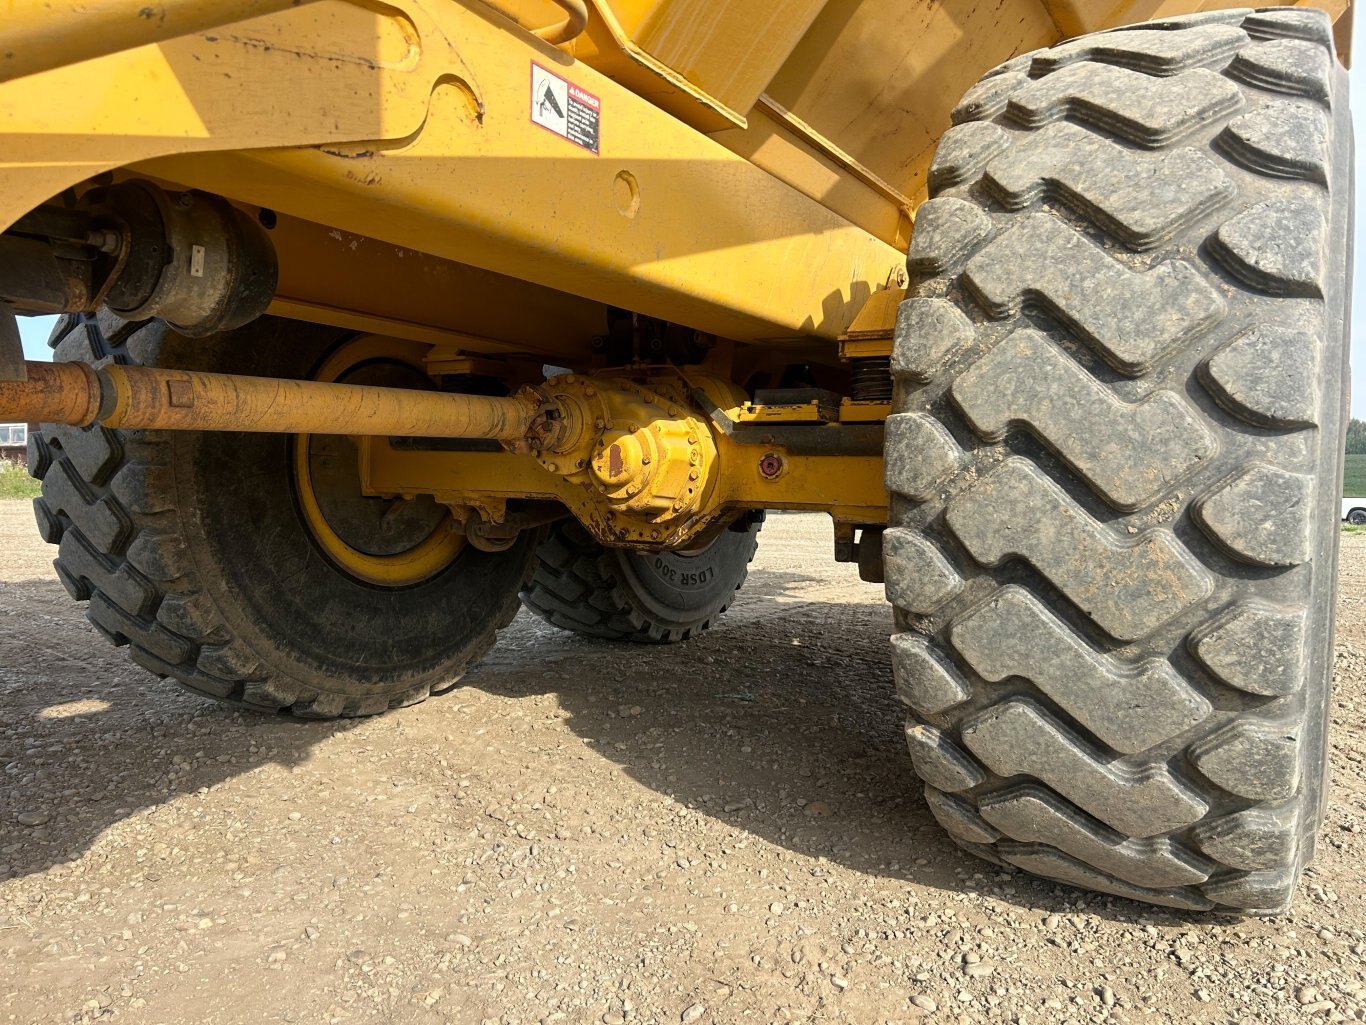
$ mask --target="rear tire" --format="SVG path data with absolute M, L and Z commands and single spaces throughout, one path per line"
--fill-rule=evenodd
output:
M 894 358 L 897 413 L 887 422 L 886 471 L 894 506 L 885 544 L 887 593 L 898 609 L 893 661 L 900 696 L 913 709 L 906 736 L 933 814 L 968 851 L 1064 882 L 1169 906 L 1275 912 L 1287 907 L 1322 818 L 1345 406 L 1352 148 L 1345 73 L 1333 58 L 1331 24 L 1321 12 L 1301 9 L 1212 13 L 1079 38 L 1001 65 L 966 96 L 940 145 L 908 257 L 913 285 L 901 309 Z
M 292 473 L 295 439 L 285 435 L 131 431 L 46 425 L 30 439 L 30 472 L 44 483 L 34 507 L 42 536 L 59 547 L 56 573 L 75 599 L 88 602 L 87 618 L 111 643 L 128 646 L 132 660 L 205 696 L 253 708 L 313 718 L 371 715 L 450 689 L 513 618 L 539 534 L 525 534 L 507 551 L 495 554 L 464 546 L 425 577 L 388 588 L 350 574 L 325 553 L 301 511 L 297 480 Z M 347 337 L 336 329 L 271 318 L 210 338 L 186 339 L 158 322 L 129 323 L 104 315 L 62 318 L 52 339 L 58 361 L 125 362 L 289 378 L 312 377 L 322 359 Z M 382 517 L 364 509 L 358 492 L 343 532 L 357 541 L 377 519 L 396 525 L 375 548 L 383 555 L 404 547 L 404 533 L 430 534 L 442 511 L 415 503 Z M 314 467 L 345 464 L 331 438 Z M 325 502 L 342 501 L 334 489 Z
M 554 626 L 587 636 L 643 643 L 670 643 L 686 640 L 710 628 L 729 606 L 744 580 L 757 547 L 759 522 L 752 521 L 718 535 L 706 548 L 695 552 L 640 553 L 603 547 L 576 521 L 559 523 L 537 550 L 535 571 L 521 598 L 527 609 Z

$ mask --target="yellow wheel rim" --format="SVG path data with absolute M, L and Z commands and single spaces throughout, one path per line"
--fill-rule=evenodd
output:
M 292 459 L 295 487 L 304 520 L 317 543 L 330 560 L 348 574 L 369 584 L 390 588 L 408 587 L 428 580 L 447 568 L 464 549 L 464 537 L 454 530 L 454 522 L 449 510 L 426 538 L 406 550 L 392 554 L 374 554 L 357 548 L 342 537 L 328 520 L 314 485 L 310 435 L 297 435 L 294 440 Z M 419 343 L 375 336 L 362 336 L 349 341 L 329 356 L 314 376 L 317 381 L 334 382 L 361 364 L 380 362 L 403 364 L 425 374 L 423 358 L 427 347 Z

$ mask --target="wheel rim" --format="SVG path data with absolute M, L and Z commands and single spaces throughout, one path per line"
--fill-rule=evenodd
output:
M 433 578 L 452 564 L 465 548 L 463 536 L 454 531 L 451 513 L 425 496 L 411 503 L 373 498 L 361 494 L 354 442 L 344 437 L 296 435 L 291 454 L 293 480 L 303 520 L 323 554 L 342 571 L 367 584 L 387 588 L 409 587 Z M 331 382 L 429 384 L 422 366 L 426 347 L 418 343 L 374 336 L 352 338 L 332 353 L 313 375 L 315 380 Z

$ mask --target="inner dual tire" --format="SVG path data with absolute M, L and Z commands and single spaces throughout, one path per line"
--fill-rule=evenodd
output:
M 590 637 L 646 643 L 670 643 L 686 640 L 710 628 L 731 603 L 744 581 L 755 552 L 762 518 L 748 517 L 718 535 L 708 543 L 692 551 L 641 553 L 607 548 L 594 541 L 577 521 L 563 521 L 538 548 L 534 573 L 522 596 L 525 607 L 552 625 Z

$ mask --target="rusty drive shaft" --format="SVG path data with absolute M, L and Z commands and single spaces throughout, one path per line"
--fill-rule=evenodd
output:
M 111 365 L 96 370 L 82 363 L 51 364 L 28 361 L 25 381 L 0 381 L 0 420 L 60 423 L 84 427 L 96 422 L 112 427 L 158 429 L 488 439 L 514 441 L 525 438 L 539 407 L 534 395 L 502 397 L 206 373 L 146 367 Z

